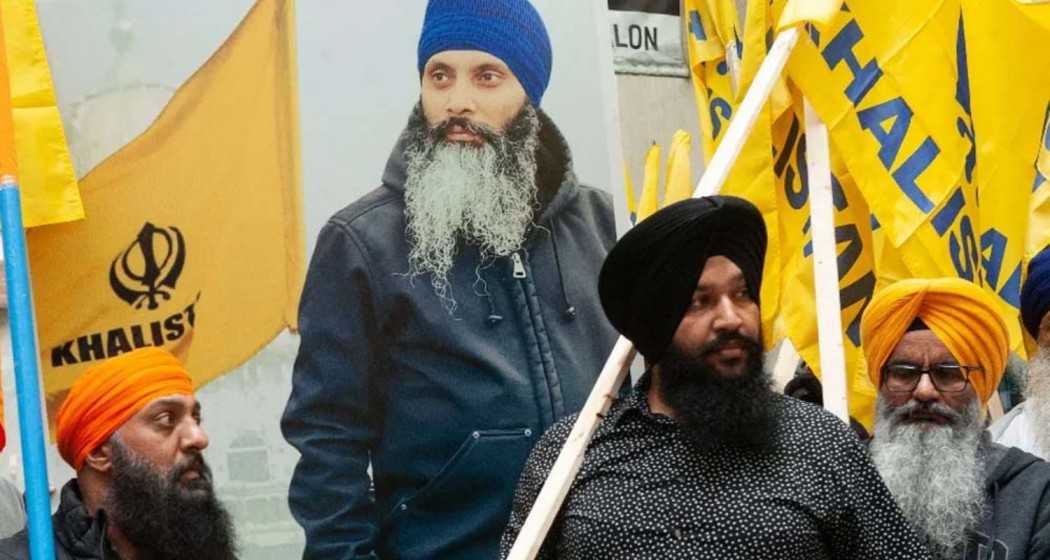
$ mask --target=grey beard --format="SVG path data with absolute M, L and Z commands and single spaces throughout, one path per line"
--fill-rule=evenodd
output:
M 956 559 L 962 556 L 970 532 L 976 529 L 981 519 L 985 503 L 984 486 L 984 466 L 977 452 L 983 430 L 979 400 L 975 398 L 962 413 L 957 413 L 944 405 L 935 404 L 932 408 L 951 417 L 951 423 L 940 425 L 911 423 L 904 420 L 905 416 L 919 405 L 913 400 L 893 410 L 881 397 L 877 404 L 877 415 L 870 449 L 872 459 L 887 486 L 907 519 L 925 541 L 933 558 Z
M 536 177 L 540 122 L 536 110 L 527 103 L 501 134 L 476 123 L 459 121 L 484 140 L 480 146 L 444 140 L 449 121 L 428 128 L 418 104 L 405 131 L 407 168 L 405 191 L 407 233 L 411 248 L 408 256 L 410 276 L 429 275 L 432 287 L 450 314 L 455 310 L 456 303 L 448 277 L 462 242 L 477 247 L 483 268 L 495 258 L 508 256 L 521 248 L 538 206 Z
M 1045 428 L 1050 425 L 1050 350 L 1041 347 L 1030 361 L 1028 369 L 1028 376 L 1025 388 L 1025 413 L 1030 416 L 1029 425 L 1033 428 L 1035 440 L 1043 454 L 1050 454 L 1050 429 Z

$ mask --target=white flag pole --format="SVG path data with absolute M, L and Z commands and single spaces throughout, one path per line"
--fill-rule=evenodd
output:
M 829 142 L 827 128 L 807 99 L 804 102 L 806 138 L 806 154 L 814 266 L 814 286 L 816 303 L 821 379 L 824 407 L 848 424 L 849 420 L 845 363 L 842 330 L 840 294 L 836 244 Z
M 627 339 L 620 336 L 578 418 L 535 501 L 506 560 L 531 560 L 535 558 L 581 466 L 589 442 L 627 375 L 628 367 L 634 355 L 634 348 Z M 717 194 L 728 175 L 783 68 L 798 38 L 798 29 L 792 28 L 779 34 L 766 57 L 745 97 L 731 121 L 724 137 L 697 186 L 694 197 Z

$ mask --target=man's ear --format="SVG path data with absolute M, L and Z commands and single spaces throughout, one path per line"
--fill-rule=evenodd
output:
M 111 441 L 107 441 L 90 453 L 85 460 L 84 467 L 89 467 L 101 473 L 108 473 L 112 468 L 112 463 L 113 445 Z
M 1045 314 L 1040 323 L 1037 335 L 1037 344 L 1041 347 L 1046 347 L 1050 346 L 1050 312 Z

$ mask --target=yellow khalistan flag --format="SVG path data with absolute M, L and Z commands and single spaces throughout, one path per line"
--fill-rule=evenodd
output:
M 692 181 L 690 156 L 691 148 L 691 137 L 685 130 L 677 130 L 673 135 L 669 150 L 666 166 L 664 197 L 663 206 L 667 206 L 676 202 L 692 197 L 694 189 L 694 185 Z
M 33 0 L 0 0 L 0 19 L 4 33 L 3 47 L 6 53 L 9 74 L 11 105 L 14 127 L 14 150 L 18 161 L 17 166 L 25 227 L 76 220 L 85 216 L 57 104 L 46 55 Z
M 709 161 L 726 130 L 737 105 L 736 94 L 736 84 L 739 80 L 739 38 L 735 0 L 684 0 L 683 24 L 691 76 L 697 107 L 705 162 Z
M 766 218 L 769 240 L 762 293 L 763 331 L 768 346 L 787 336 L 816 374 L 820 375 L 819 352 L 814 314 L 815 302 L 804 123 L 801 94 L 783 82 L 776 86 L 722 192 L 748 198 L 758 206 Z M 875 392 L 864 373 L 859 341 L 859 318 L 875 284 L 870 226 L 870 211 L 841 159 L 832 157 L 834 198 L 844 345 L 851 415 L 870 428 Z M 748 86 L 765 55 L 779 20 L 787 20 L 784 1 L 753 0 L 749 5 L 745 36 L 742 89 Z M 810 17 L 811 4 L 795 11 L 793 18 Z
M 647 151 L 645 159 L 643 177 L 643 185 L 637 209 L 637 222 L 639 223 L 654 213 L 659 209 L 659 199 L 660 181 L 659 183 L 661 149 L 658 144 L 653 143 Z
M 969 94 L 977 140 L 974 152 L 979 199 L 975 237 L 980 253 L 979 260 L 985 286 L 998 295 L 1011 329 L 1018 331 L 1019 295 L 1028 260 L 1050 242 L 1050 188 L 1046 181 L 1050 171 L 1050 134 L 1046 122 L 1050 109 L 1050 56 L 1018 56 L 1018 53 L 1044 53 L 1050 38 L 1050 28 L 1039 25 L 1038 17 L 1050 14 L 1050 4 L 1025 6 L 1012 1 L 986 2 L 962 0 L 962 23 L 965 30 L 965 52 L 959 53 L 969 62 Z
M 246 361 L 285 327 L 295 327 L 297 302 L 304 271 L 304 248 L 292 0 L 259 0 L 225 43 L 179 90 L 147 131 L 95 168 L 81 183 L 87 218 L 81 222 L 31 229 L 28 237 L 38 321 L 44 383 L 52 415 L 75 378 L 88 366 L 140 346 L 164 346 L 183 359 L 198 386 Z

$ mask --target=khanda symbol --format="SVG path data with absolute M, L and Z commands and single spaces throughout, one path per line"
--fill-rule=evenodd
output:
M 158 300 L 169 300 L 183 268 L 185 257 L 185 248 L 184 239 L 179 229 L 173 226 L 169 228 L 158 228 L 148 221 L 139 232 L 135 241 L 116 257 L 110 267 L 109 279 L 112 288 L 118 297 L 137 309 L 141 309 L 144 304 L 151 310 L 159 306 Z

